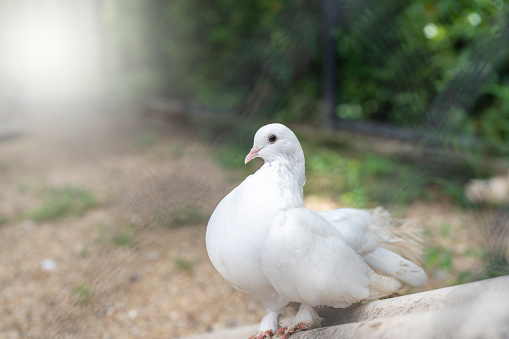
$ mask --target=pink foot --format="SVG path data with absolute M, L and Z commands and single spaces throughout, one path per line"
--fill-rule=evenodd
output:
M 287 339 L 294 333 L 298 331 L 304 331 L 312 329 L 311 327 L 305 324 L 301 323 L 296 326 L 293 326 L 289 328 L 285 327 L 284 328 L 280 328 L 277 333 L 279 334 L 283 334 L 282 339 Z
M 301 323 L 298 328 L 300 332 L 301 331 L 310 330 L 311 328 L 311 327 L 305 324 Z
M 264 339 L 266 338 L 271 339 L 273 334 L 272 331 L 266 331 L 263 333 L 256 334 L 250 337 L 249 339 Z

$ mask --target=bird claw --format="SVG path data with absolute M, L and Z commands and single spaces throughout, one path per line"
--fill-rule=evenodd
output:
M 285 327 L 279 328 L 277 332 L 274 335 L 271 330 L 256 334 L 250 337 L 249 339 L 271 339 L 281 335 L 281 339 L 287 339 L 294 333 L 298 331 L 304 331 L 312 329 L 312 327 L 303 323 L 302 323 L 289 327 Z
M 286 332 L 282 337 L 282 339 L 286 339 L 289 338 L 292 333 L 288 332 Z
M 277 334 L 284 334 L 285 332 L 286 330 L 287 332 L 287 327 L 284 327 L 280 328 L 277 332 Z
M 298 331 L 304 331 L 312 329 L 310 326 L 303 323 L 301 323 L 294 326 L 289 327 L 291 328 L 286 327 L 280 328 L 277 332 L 277 334 L 282 334 L 282 335 L 281 339 L 287 339 L 294 333 Z
M 305 324 L 301 323 L 301 325 L 300 323 L 298 327 L 299 331 L 301 331 L 310 330 L 311 328 L 311 327 Z

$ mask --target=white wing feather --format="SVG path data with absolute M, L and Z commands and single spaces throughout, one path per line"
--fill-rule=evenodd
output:
M 348 244 L 360 255 L 370 267 L 396 278 L 412 286 L 420 286 L 426 283 L 427 277 L 423 269 L 411 261 L 404 258 L 399 254 L 407 255 L 413 259 L 417 256 L 414 249 L 419 249 L 417 236 L 409 230 L 399 228 L 394 225 L 398 221 L 391 218 L 388 212 L 379 207 L 371 212 L 363 210 L 344 208 L 342 209 L 331 210 L 316 212 L 332 223 L 343 235 Z M 406 251 L 410 246 L 413 251 Z M 404 248 L 398 245 L 404 243 Z M 390 250 L 399 251 L 396 253 Z
M 420 286 L 426 283 L 427 277 L 423 269 L 412 262 L 402 257 L 395 253 L 381 247 L 379 247 L 374 251 L 364 255 L 363 258 L 366 262 L 369 265 L 373 268 L 383 272 L 400 280 L 412 286 Z
M 294 300 L 315 306 L 326 305 L 337 307 L 346 307 L 356 302 L 392 293 L 400 288 L 401 284 L 387 277 L 379 277 L 347 243 L 341 233 L 329 222 L 318 214 L 305 208 L 294 208 L 286 211 L 284 223 L 279 227 L 272 230 L 267 241 L 266 253 L 262 259 L 264 273 L 278 293 L 289 300 Z M 374 297 L 374 288 L 377 290 Z M 379 292 L 385 289 L 385 293 Z

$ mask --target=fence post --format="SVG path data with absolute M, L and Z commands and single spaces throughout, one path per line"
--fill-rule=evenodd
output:
M 335 113 L 336 102 L 337 79 L 336 75 L 338 67 L 337 63 L 336 40 L 332 33 L 333 29 L 338 25 L 339 17 L 339 0 L 322 0 L 322 11 L 324 26 L 323 36 L 324 50 L 324 59 L 322 75 L 323 99 L 324 114 L 323 123 L 323 127 L 327 129 L 333 128 L 337 119 L 338 119 Z

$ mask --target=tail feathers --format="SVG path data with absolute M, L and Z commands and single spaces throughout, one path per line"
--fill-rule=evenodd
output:
M 378 274 L 371 269 L 370 273 L 369 300 L 371 300 L 385 297 L 392 294 L 396 292 L 403 287 L 403 283 L 396 279 L 392 277 L 384 276 Z
M 389 275 L 411 286 L 420 286 L 425 284 L 427 280 L 427 276 L 423 269 L 414 263 L 404 258 L 399 255 L 379 246 L 376 250 L 363 256 L 363 258 L 368 265 L 373 268 Z
M 377 207 L 376 209 L 370 211 L 373 220 L 373 224 L 370 228 L 370 233 L 375 236 L 376 239 L 380 246 L 390 251 L 401 255 L 415 263 L 419 263 L 422 256 L 422 247 L 421 231 L 411 220 L 392 218 L 389 212 L 381 207 Z

